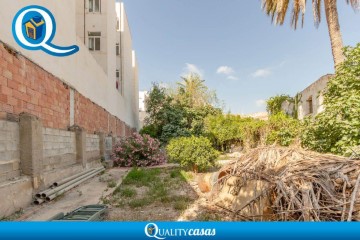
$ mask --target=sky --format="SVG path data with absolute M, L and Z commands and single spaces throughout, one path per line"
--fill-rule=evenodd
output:
M 200 74 L 209 88 L 216 91 L 219 99 L 224 102 L 226 111 L 230 111 L 235 114 L 247 114 L 265 111 L 267 99 L 278 94 L 287 94 L 293 96 L 304 89 L 323 75 L 334 72 L 334 66 L 326 20 L 324 12 L 319 29 L 314 26 L 312 15 L 311 1 L 308 1 L 304 27 L 295 31 L 291 28 L 289 17 L 283 26 L 275 26 L 262 10 L 260 0 L 123 0 L 131 29 L 133 44 L 139 63 L 139 78 L 141 91 L 150 90 L 153 82 L 163 83 L 171 85 L 180 80 L 181 76 L 190 72 L 195 72 Z M 345 45 L 354 46 L 360 41 L 360 12 L 356 13 L 344 0 L 338 0 L 338 7 L 340 23 L 343 39 Z

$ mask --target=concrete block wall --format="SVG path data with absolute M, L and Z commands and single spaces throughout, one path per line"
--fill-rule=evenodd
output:
M 5 121 L 0 120 L 0 183 L 8 180 L 16 178 L 20 176 L 20 164 L 19 135 L 19 124 L 15 122 L 11 122 Z
M 100 139 L 98 135 L 88 134 L 86 134 L 86 158 L 88 162 L 91 161 L 99 160 L 101 158 L 100 153 Z
M 105 157 L 104 155 L 105 160 L 110 160 L 111 158 L 111 156 L 113 148 L 113 138 L 111 137 L 106 137 L 105 140 Z
M 43 128 L 43 142 L 44 140 L 43 149 L 43 157 L 44 155 L 43 166 L 44 170 L 47 171 L 57 168 L 71 165 L 76 164 L 76 140 L 75 133 L 73 132 L 61 130 L 59 129 Z

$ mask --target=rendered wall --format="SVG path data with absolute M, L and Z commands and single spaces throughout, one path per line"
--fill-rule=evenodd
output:
M 311 116 L 313 117 L 320 113 L 324 111 L 323 100 L 324 102 L 323 93 L 323 92 L 326 88 L 327 84 L 330 79 L 332 75 L 325 75 L 311 85 L 300 93 L 301 99 L 299 104 L 298 113 L 298 118 L 301 120 L 305 118 L 307 116 Z M 309 100 L 310 98 L 312 101 L 312 107 L 313 111 L 311 114 Z

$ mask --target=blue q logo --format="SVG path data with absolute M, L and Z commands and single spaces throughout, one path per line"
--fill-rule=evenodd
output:
M 79 51 L 79 47 L 75 45 L 67 47 L 62 47 L 52 44 L 52 41 L 55 35 L 56 31 L 56 23 L 54 17 L 51 12 L 47 9 L 43 7 L 39 6 L 29 6 L 20 10 L 16 15 L 13 21 L 12 29 L 14 38 L 19 45 L 25 49 L 30 50 L 41 50 L 51 55 L 61 57 L 68 56 L 74 54 Z

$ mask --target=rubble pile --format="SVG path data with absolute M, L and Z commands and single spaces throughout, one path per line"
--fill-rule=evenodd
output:
M 218 174 L 216 183 L 212 186 L 211 199 L 214 204 L 224 209 L 236 219 L 241 219 L 249 221 L 352 221 L 360 219 L 360 204 L 358 196 L 360 181 L 360 160 L 312 152 L 301 149 L 277 147 L 266 147 L 256 149 L 244 155 L 237 161 L 222 168 Z

